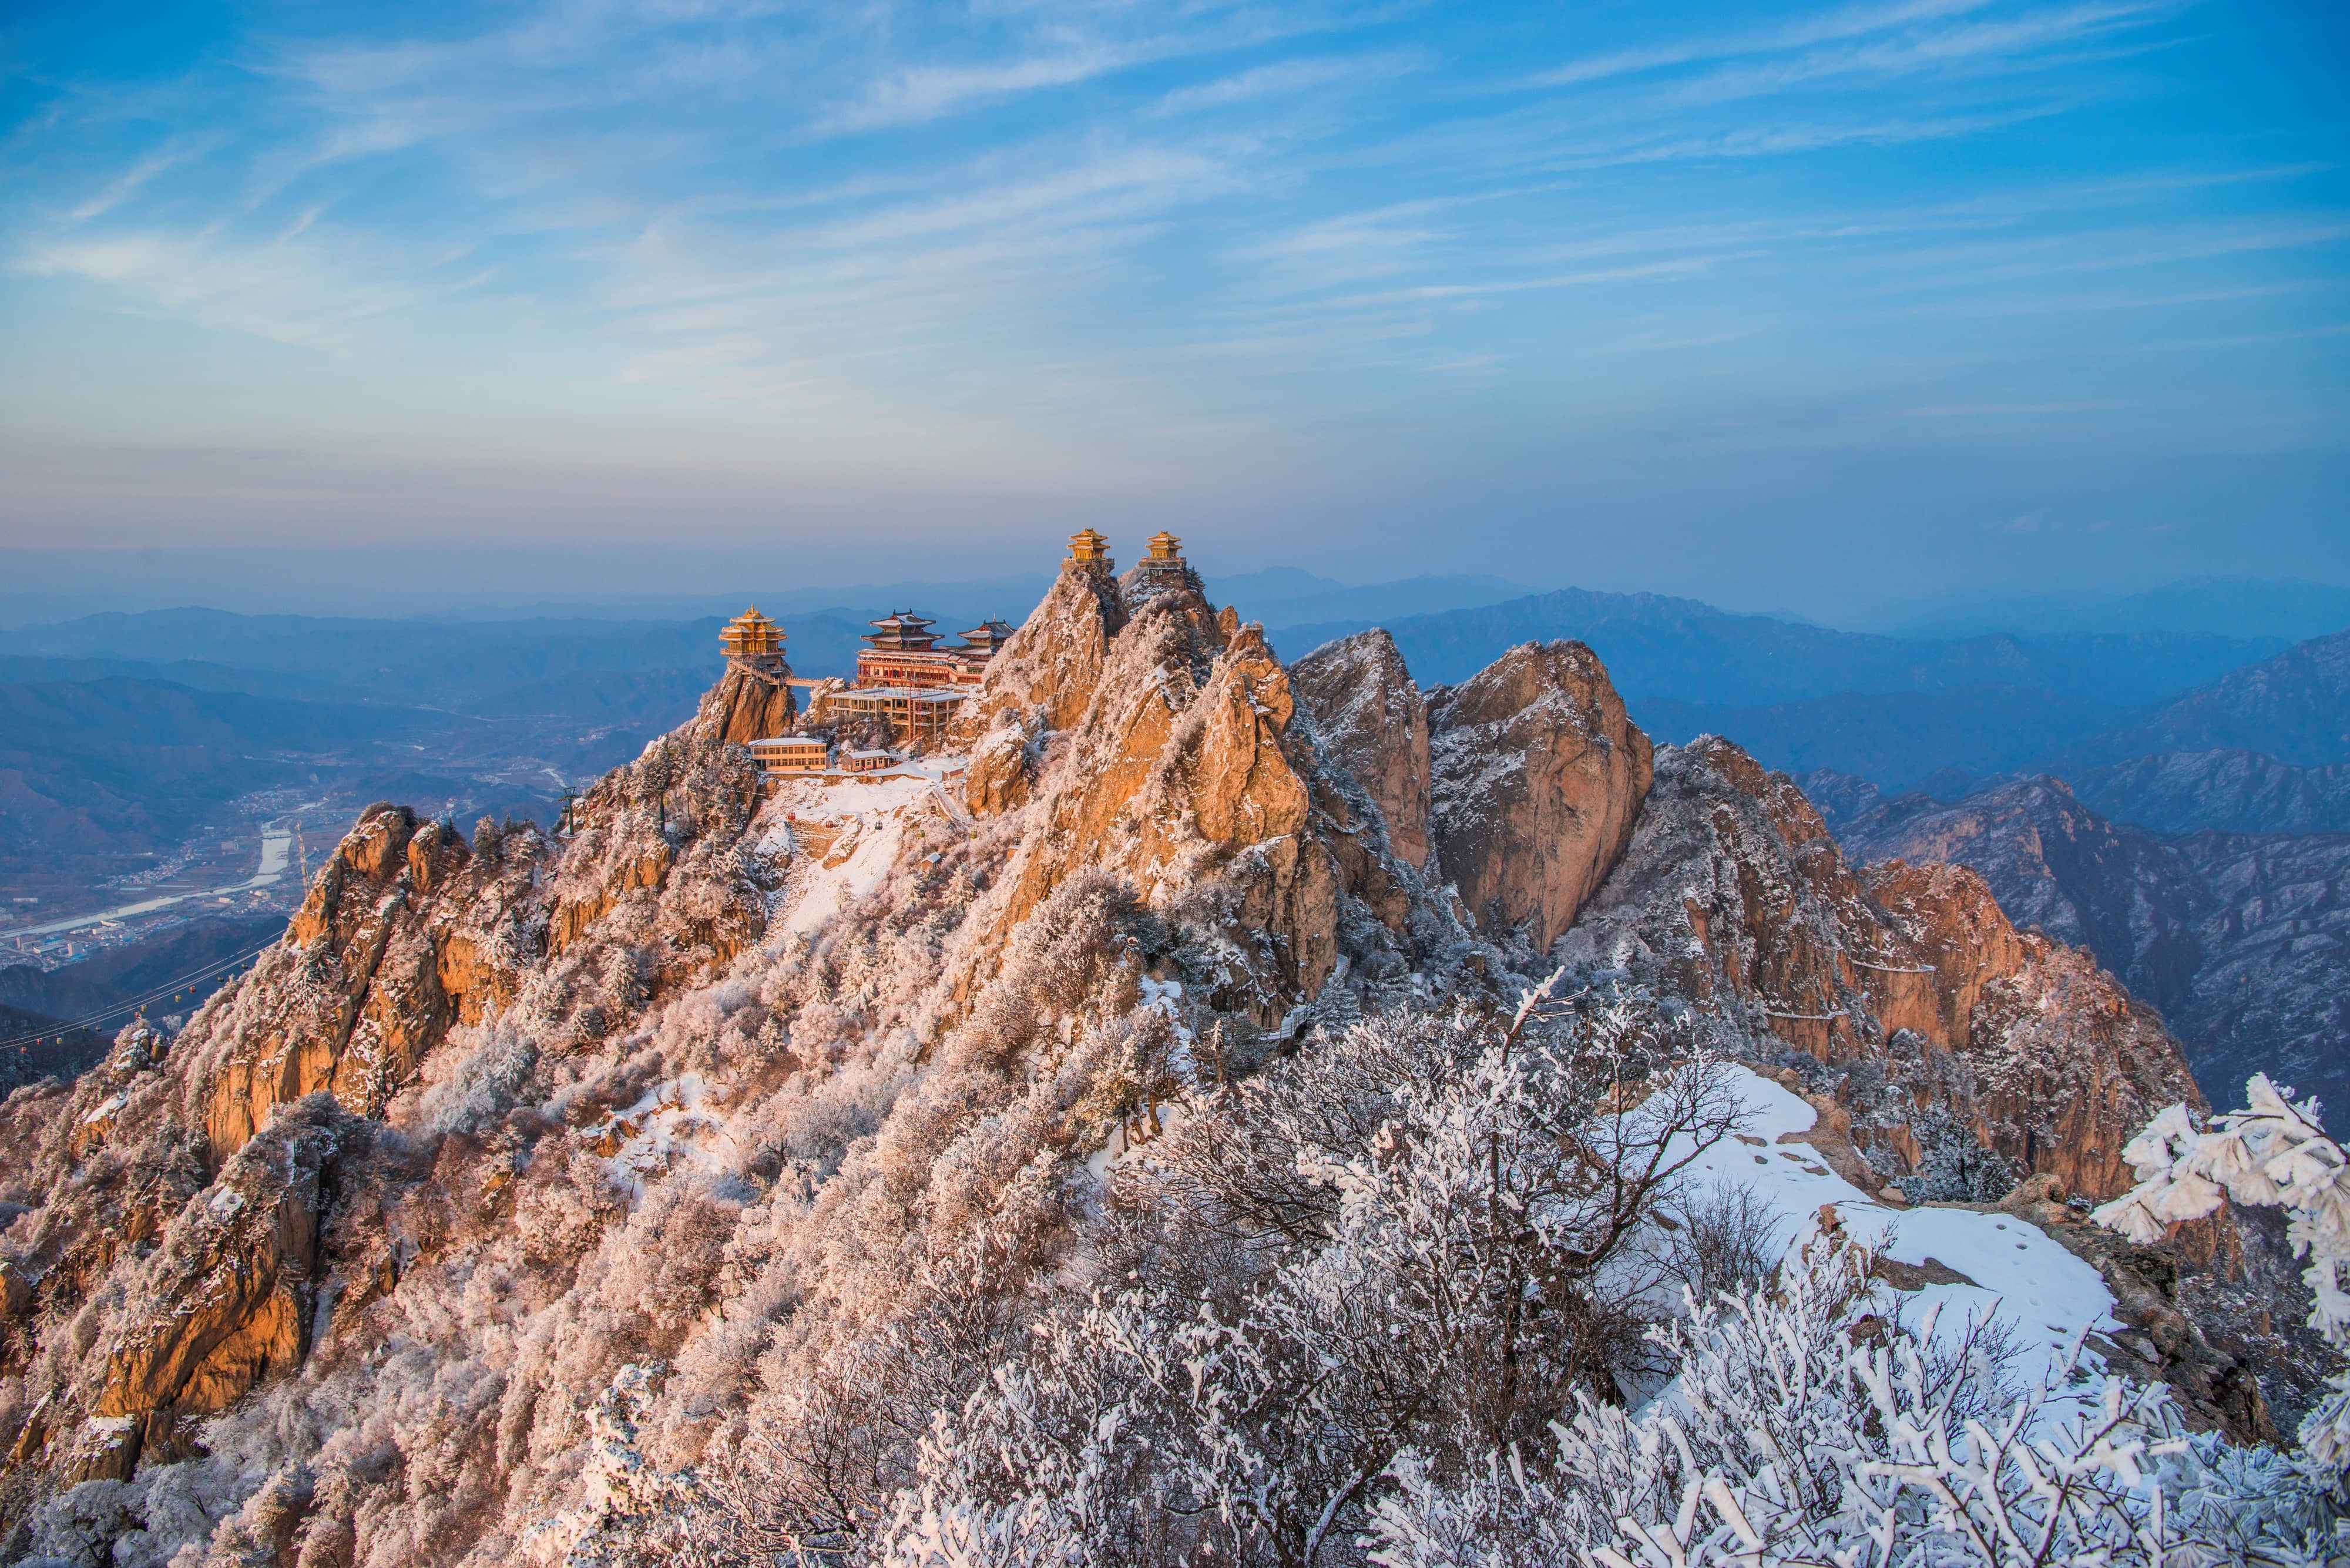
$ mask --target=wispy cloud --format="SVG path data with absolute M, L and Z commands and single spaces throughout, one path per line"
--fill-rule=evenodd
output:
M 898 69 L 851 101 L 817 120 L 818 131 L 856 131 L 919 124 L 976 106 L 1043 89 L 1075 85 L 1152 57 L 1159 51 L 1149 46 L 1108 47 L 1092 45 L 1024 58 L 964 66 L 926 65 Z
M 215 248 L 198 236 L 151 233 L 37 246 L 22 259 L 22 270 L 38 276 L 72 275 L 112 286 L 151 308 L 186 317 L 201 325 L 335 353 L 348 352 L 361 337 L 367 321 L 412 306 L 426 298 L 429 292 L 401 279 L 357 280 L 315 253 L 292 246 Z
M 160 175 L 201 155 L 213 144 L 213 138 L 176 138 L 160 150 L 139 159 L 128 169 L 107 183 L 102 190 L 69 209 L 70 219 L 80 223 L 100 216 L 121 205 Z
M 1191 440 L 1278 444 L 1298 430 L 1421 428 L 1439 386 L 1500 385 L 1550 420 L 1601 385 L 1669 405 L 1673 389 L 1770 376 L 1857 408 L 1879 438 L 1900 419 L 1961 424 L 2116 408 L 2099 389 L 2043 383 L 2051 324 L 2090 344 L 2121 340 L 2131 298 L 2182 317 L 2176 337 L 2242 359 L 2340 320 L 2345 218 L 2328 145 L 2213 140 L 2189 157 L 2127 135 L 2151 73 L 2192 66 L 2172 0 L 1883 0 L 1685 36 L 1671 13 L 1523 11 L 1500 23 L 1427 9 L 1203 4 L 1167 11 L 1074 3 L 893 11 L 702 4 L 650 9 L 530 0 L 436 33 L 292 26 L 245 34 L 172 80 L 40 104 L 0 145 L 6 263 L 16 281 L 76 279 L 109 305 L 377 364 L 436 352 L 530 391 L 687 425 L 704 399 L 751 422 L 886 446 L 897 430 L 962 451 L 1026 441 L 1040 454 Z M 2126 296 L 2104 280 L 2146 273 Z
M 1417 52 L 1393 51 L 1364 57 L 1330 57 L 1298 59 L 1258 67 L 1170 92 L 1147 107 L 1144 112 L 1153 117 L 1174 116 L 1222 109 L 1304 93 L 1329 86 L 1365 87 L 1427 67 L 1427 57 Z
M 1779 52 L 1886 31 L 1909 24 L 1983 9 L 1994 0 L 1898 0 L 1896 4 L 1851 6 L 1777 26 L 1695 37 L 1670 44 L 1615 51 L 1586 57 L 1535 75 L 1529 80 L 1535 86 L 1564 86 L 1645 73 L 1663 68 Z

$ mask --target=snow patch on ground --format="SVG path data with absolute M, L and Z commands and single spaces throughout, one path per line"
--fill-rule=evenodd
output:
M 2095 1270 L 2029 1221 L 2012 1216 L 1938 1206 L 1899 1210 L 1873 1198 L 1828 1171 L 1807 1145 L 1780 1143 L 1783 1135 L 1809 1131 L 1816 1114 L 1798 1095 L 1743 1067 L 1731 1067 L 1733 1091 L 1745 1108 L 1739 1133 L 1700 1154 L 1688 1169 L 1691 1184 L 1742 1183 L 1752 1189 L 1786 1224 L 1791 1252 L 1819 1234 L 1822 1206 L 1832 1204 L 1848 1236 L 1894 1262 L 1921 1266 L 1930 1258 L 1973 1281 L 1975 1284 L 1933 1284 L 1897 1294 L 1912 1322 L 1939 1304 L 1936 1336 L 1956 1336 L 1970 1318 L 1994 1312 L 2010 1323 L 2018 1351 L 2015 1376 L 2037 1380 L 2054 1355 L 2068 1353 L 2085 1333 L 2122 1328 L 2112 1314 L 2113 1299 Z
M 787 869 L 780 898 L 769 913 L 771 938 L 812 935 L 844 909 L 879 887 L 897 860 L 907 824 L 941 801 L 940 775 L 951 759 L 931 759 L 859 778 L 835 780 L 813 778 L 787 782 L 764 807 L 755 832 L 757 851 L 772 859 L 786 860 Z
M 708 1083 L 698 1074 L 690 1073 L 650 1089 L 635 1105 L 615 1114 L 600 1136 L 613 1147 L 609 1158 L 614 1182 L 640 1198 L 645 1183 L 684 1162 L 723 1177 L 738 1167 L 741 1152 Z

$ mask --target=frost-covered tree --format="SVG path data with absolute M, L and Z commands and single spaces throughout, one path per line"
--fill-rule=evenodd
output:
M 2350 1261 L 2350 1157 L 2322 1131 L 2314 1101 L 2294 1104 L 2263 1075 L 2247 1084 L 2248 1108 L 2220 1115 L 2209 1130 L 2199 1128 L 2184 1104 L 2163 1111 L 2123 1152 L 2138 1180 L 2130 1192 L 2094 1211 L 2096 1220 L 2140 1241 L 2159 1241 L 2173 1223 L 2205 1217 L 2230 1199 L 2241 1204 L 2283 1208 L 2290 1217 L 2288 1238 L 2297 1255 L 2308 1259 L 2303 1276 L 2314 1293 L 2311 1323 L 2336 1350 L 2350 1353 L 2350 1292 L 2344 1288 L 2344 1268 Z M 2306 1460 L 2336 1487 L 2350 1474 L 2350 1371 L 2335 1375 L 2327 1395 L 2306 1416 L 2299 1434 Z
M 1370 1019 L 1204 1104 L 1118 1172 L 1115 1216 L 1095 1291 L 1042 1314 L 1021 1354 L 931 1425 L 878 1552 L 905 1564 L 1357 1562 L 1371 1509 L 1406 1451 L 1461 1459 L 1530 1434 L 1575 1397 L 1613 1399 L 1654 1361 L 1644 1335 L 1659 1276 L 1656 1215 L 1681 1167 L 1734 1126 L 1739 1110 L 1713 1068 L 1673 1061 L 1686 1051 L 1637 998 L 1560 1009 L 1537 992 L 1512 1016 L 1416 1012 Z
M 2281 1456 L 2251 1456 L 2187 1434 L 2162 1387 L 2080 1377 L 2063 1366 L 2002 1409 L 1983 1407 L 1987 1367 L 1978 1355 L 1984 1319 L 1938 1343 L 1931 1314 L 1913 1326 L 1886 1314 L 1859 1253 L 1819 1243 L 1791 1262 L 1777 1285 L 1693 1304 L 1688 1322 L 1655 1331 L 1681 1368 L 1669 1391 L 1636 1415 L 1584 1398 L 1536 1456 L 1514 1447 L 1456 1474 L 1412 1454 L 1395 1468 L 1399 1488 L 1378 1506 L 1371 1560 L 1382 1568 L 1544 1568 L 1565 1563 L 1616 1568 L 2152 1568 L 2220 1563 L 2298 1565 L 2342 1562 L 2340 1539 Z

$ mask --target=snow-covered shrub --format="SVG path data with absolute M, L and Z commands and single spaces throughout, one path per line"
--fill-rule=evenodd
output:
M 1696 1301 L 1710 1302 L 1725 1293 L 1742 1293 L 1765 1281 L 1777 1267 L 1789 1241 L 1786 1221 L 1750 1186 L 1724 1183 L 1694 1189 L 1682 1197 L 1659 1222 L 1668 1228 L 1663 1248 L 1663 1271 L 1670 1281 Z
M 1997 1568 L 2330 1563 L 2324 1535 L 2249 1502 L 2254 1471 L 2189 1439 L 2161 1386 L 2085 1387 L 2063 1366 L 2000 1413 L 1964 1417 L 1983 1369 L 1934 1352 L 1931 1318 L 1911 1327 L 1884 1314 L 1856 1253 L 1817 1243 L 1785 1269 L 1778 1285 L 1694 1305 L 1689 1321 L 1655 1331 L 1681 1368 L 1669 1392 L 1638 1415 L 1584 1397 L 1545 1446 L 1503 1449 L 1461 1471 L 1408 1454 L 1395 1467 L 1399 1488 L 1378 1507 L 1370 1560 L 1385 1568 Z
M 1099 1268 L 1117 1286 L 1054 1305 L 1034 1323 L 1023 1352 L 931 1421 L 878 1554 L 910 1564 L 1358 1561 L 1358 1541 L 1391 1466 L 1408 1448 L 1460 1459 L 1532 1434 L 1578 1392 L 1614 1397 L 1629 1358 L 1644 1363 L 1652 1220 L 1679 1167 L 1733 1126 L 1738 1109 L 1704 1065 L 1667 1070 L 1672 1045 L 1638 999 L 1615 1001 L 1565 1023 L 1544 1022 L 1537 995 L 1514 1017 L 1414 1012 L 1367 1020 L 1205 1105 L 1118 1169 L 1116 1220 Z
M 2095 1219 L 2140 1241 L 2159 1241 L 2175 1222 L 2202 1218 L 2230 1199 L 2241 1204 L 2284 1208 L 2290 1217 L 2288 1238 L 2297 1255 L 2309 1259 L 2303 1276 L 2314 1294 L 2310 1322 L 2335 1349 L 2350 1353 L 2350 1290 L 2345 1290 L 2344 1267 L 2350 1262 L 2350 1156 L 2323 1132 L 2315 1103 L 2293 1104 L 2262 1074 L 2247 1084 L 2248 1108 L 2220 1115 L 2209 1131 L 2198 1127 L 2184 1104 L 2162 1112 L 2123 1152 L 2138 1179 L 2132 1191 L 2094 1211 Z M 2299 1435 L 2308 1465 L 2337 1489 L 2350 1480 L 2350 1371 L 2345 1371 L 2305 1417 Z

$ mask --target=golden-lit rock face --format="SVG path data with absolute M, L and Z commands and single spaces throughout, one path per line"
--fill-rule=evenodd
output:
M 1071 729 L 1085 716 L 1107 662 L 1110 644 L 1126 624 L 1126 610 L 1114 582 L 1098 573 L 1066 572 L 1059 575 L 1036 609 L 989 663 L 975 701 L 969 702 L 953 735 L 957 749 L 968 746 L 981 734 L 1008 719 L 1031 722 L 1050 732 Z
M 1482 929 L 1492 934 L 1523 927 L 1534 947 L 1544 951 L 1570 924 L 1621 856 L 1651 783 L 1653 748 L 1647 735 L 1631 722 L 1600 661 L 1580 642 L 1555 642 L 1515 647 L 1468 682 L 1440 691 L 1430 703 L 1436 849 L 1439 864 Z
M 1218 888 L 1235 956 L 1218 990 L 1238 1010 L 1268 1023 L 1317 992 L 1335 966 L 1339 872 L 1317 826 L 1306 776 L 1311 753 L 1290 731 L 1295 710 L 1286 673 L 1253 627 L 1230 630 L 1193 590 L 1160 594 L 1129 621 L 1092 576 L 1066 573 L 1030 621 L 990 666 L 980 710 L 1005 722 L 979 737 L 963 793 L 974 813 L 1021 810 L 1020 839 L 989 919 L 1008 931 L 1076 875 L 1103 871 L 1125 880 L 1148 905 Z M 1045 733 L 1066 730 L 1032 786 L 1022 716 Z
M 374 1147 L 375 1127 L 388 1118 L 430 1134 L 428 1064 L 481 1049 L 486 1025 L 528 1014 L 545 1042 L 591 1044 L 661 997 L 705 979 L 764 929 L 764 874 L 742 847 L 756 790 L 747 753 L 687 732 L 606 778 L 576 803 L 576 836 L 559 846 L 534 829 L 484 823 L 471 846 L 451 827 L 388 804 L 368 808 L 316 877 L 283 941 L 208 1002 L 176 1040 L 140 1033 L 56 1103 L 9 1105 L 17 1130 L 41 1129 L 20 1155 L 77 1191 L 76 1205 L 52 1204 L 29 1250 L 5 1259 L 5 1318 L 28 1331 L 43 1300 L 76 1299 L 110 1279 L 121 1287 L 120 1333 L 85 1349 L 42 1417 L 16 1430 L 7 1463 L 66 1481 L 115 1478 L 196 1451 L 198 1423 L 308 1356 L 322 1303 L 357 1305 L 395 1287 L 423 1221 L 390 1220 L 399 1195 L 387 1173 L 420 1148 L 393 1137 L 389 1166 Z M 515 1172 L 494 1163 L 480 1176 L 482 1199 L 494 1199 Z M 343 1226 L 335 1260 L 324 1255 L 336 1217 Z
M 250 1142 L 225 1166 L 204 1201 L 190 1204 L 172 1223 L 147 1266 L 142 1307 L 107 1353 L 101 1386 L 90 1411 L 98 1423 L 121 1426 L 121 1436 L 162 1452 L 185 1440 L 186 1423 L 225 1408 L 265 1376 L 298 1367 L 307 1345 L 316 1283 L 313 1275 L 322 1210 L 321 1177 L 351 1118 L 322 1097 Z M 140 1448 L 120 1446 L 89 1457 L 110 1469 L 115 1456 L 134 1457 Z
M 1764 770 L 1734 743 L 1712 739 L 1661 754 L 1655 788 L 1623 863 L 1570 935 L 1563 951 L 1577 962 L 1623 962 L 1753 1033 L 1835 1068 L 1825 1092 L 1851 1116 L 1850 1138 L 1861 1150 L 1889 1152 L 1898 1168 L 1915 1169 L 1927 1156 L 1919 1119 L 1932 1112 L 2019 1170 L 2053 1174 L 2070 1190 L 2103 1200 L 2129 1185 L 2120 1147 L 2167 1104 L 2201 1102 L 2176 1040 L 2085 952 L 2013 928 L 1979 877 L 1960 867 L 1889 864 L 1861 871 L 1846 864 L 1816 813 L 1788 777 Z
M 990 731 L 978 742 L 972 752 L 963 784 L 964 797 L 969 809 L 978 816 L 998 816 L 1025 802 L 1033 784 L 1034 766 L 1025 732 L 1017 727 Z
M 790 732 L 797 716 L 794 690 L 783 680 L 789 673 L 787 667 L 777 678 L 729 663 L 716 685 L 703 697 L 690 732 L 696 738 L 743 743 Z
M 511 999 L 519 979 L 515 964 L 543 951 L 543 917 L 530 907 L 531 853 L 478 865 L 461 836 L 442 824 L 420 824 L 407 808 L 384 805 L 369 808 L 315 879 L 280 948 L 270 950 L 231 1002 L 240 1009 L 233 1027 L 214 1033 L 220 1054 L 212 1072 L 205 1124 L 213 1159 L 226 1159 L 266 1122 L 273 1106 L 326 1088 L 357 1114 L 378 1115 L 454 1023 L 476 1022 Z

